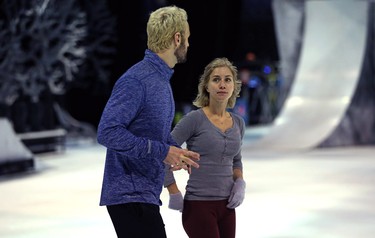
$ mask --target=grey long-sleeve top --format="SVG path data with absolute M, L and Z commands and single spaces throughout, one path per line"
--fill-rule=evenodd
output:
M 188 149 L 200 153 L 199 169 L 192 168 L 192 172 L 189 177 L 186 188 L 185 200 L 222 200 L 228 198 L 233 184 L 233 169 L 238 168 L 242 170 L 242 162 L 241 149 L 245 128 L 244 120 L 238 115 L 231 113 L 233 120 L 233 126 L 225 132 L 223 132 L 213 124 L 209 120 L 201 108 L 190 112 L 183 117 L 175 127 L 171 133 L 173 138 L 180 146 L 185 142 Z M 166 173 L 164 184 L 165 187 L 176 181 L 172 172 L 168 170 Z

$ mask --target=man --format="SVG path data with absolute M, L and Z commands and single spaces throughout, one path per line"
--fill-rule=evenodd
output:
M 164 167 L 166 163 L 174 170 L 184 169 L 190 171 L 190 166 L 199 167 L 195 160 L 199 160 L 199 154 L 192 151 L 181 149 L 173 140 L 170 134 L 175 109 L 173 95 L 170 84 L 175 65 L 186 61 L 190 32 L 186 11 L 175 6 L 167 6 L 159 9 L 151 13 L 147 24 L 148 46 L 146 50 L 144 59 L 133 66 L 119 78 L 115 84 L 111 95 L 104 109 L 98 128 L 97 138 L 99 143 L 107 148 L 106 158 L 100 205 L 106 205 L 118 237 L 143 238 L 165 238 L 166 234 L 163 221 L 159 210 L 161 205 L 160 196 L 163 186 L 165 172 Z

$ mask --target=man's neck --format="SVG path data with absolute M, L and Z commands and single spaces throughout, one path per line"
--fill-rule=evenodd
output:
M 162 52 L 156 53 L 170 68 L 174 68 L 177 62 L 177 60 L 174 54 L 174 53 L 173 49 L 168 49 Z

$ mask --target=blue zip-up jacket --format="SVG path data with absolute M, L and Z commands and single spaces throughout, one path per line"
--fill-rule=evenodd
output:
M 111 205 L 135 202 L 149 203 L 161 205 L 160 197 L 165 173 L 163 160 L 166 158 L 170 145 L 178 146 L 173 140 L 170 133 L 175 110 L 174 100 L 170 80 L 174 72 L 156 53 L 146 49 L 144 59 L 133 66 L 119 78 L 115 84 L 111 95 L 105 107 L 98 126 L 97 139 L 99 143 L 107 148 L 105 167 L 100 201 L 100 205 Z

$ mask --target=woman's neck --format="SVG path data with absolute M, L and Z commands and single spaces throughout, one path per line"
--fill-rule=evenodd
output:
M 209 105 L 205 107 L 204 108 L 205 111 L 209 113 L 209 115 L 220 117 L 224 117 L 228 115 L 227 114 L 226 107 L 224 106 L 214 106 L 210 104 L 211 105 Z

